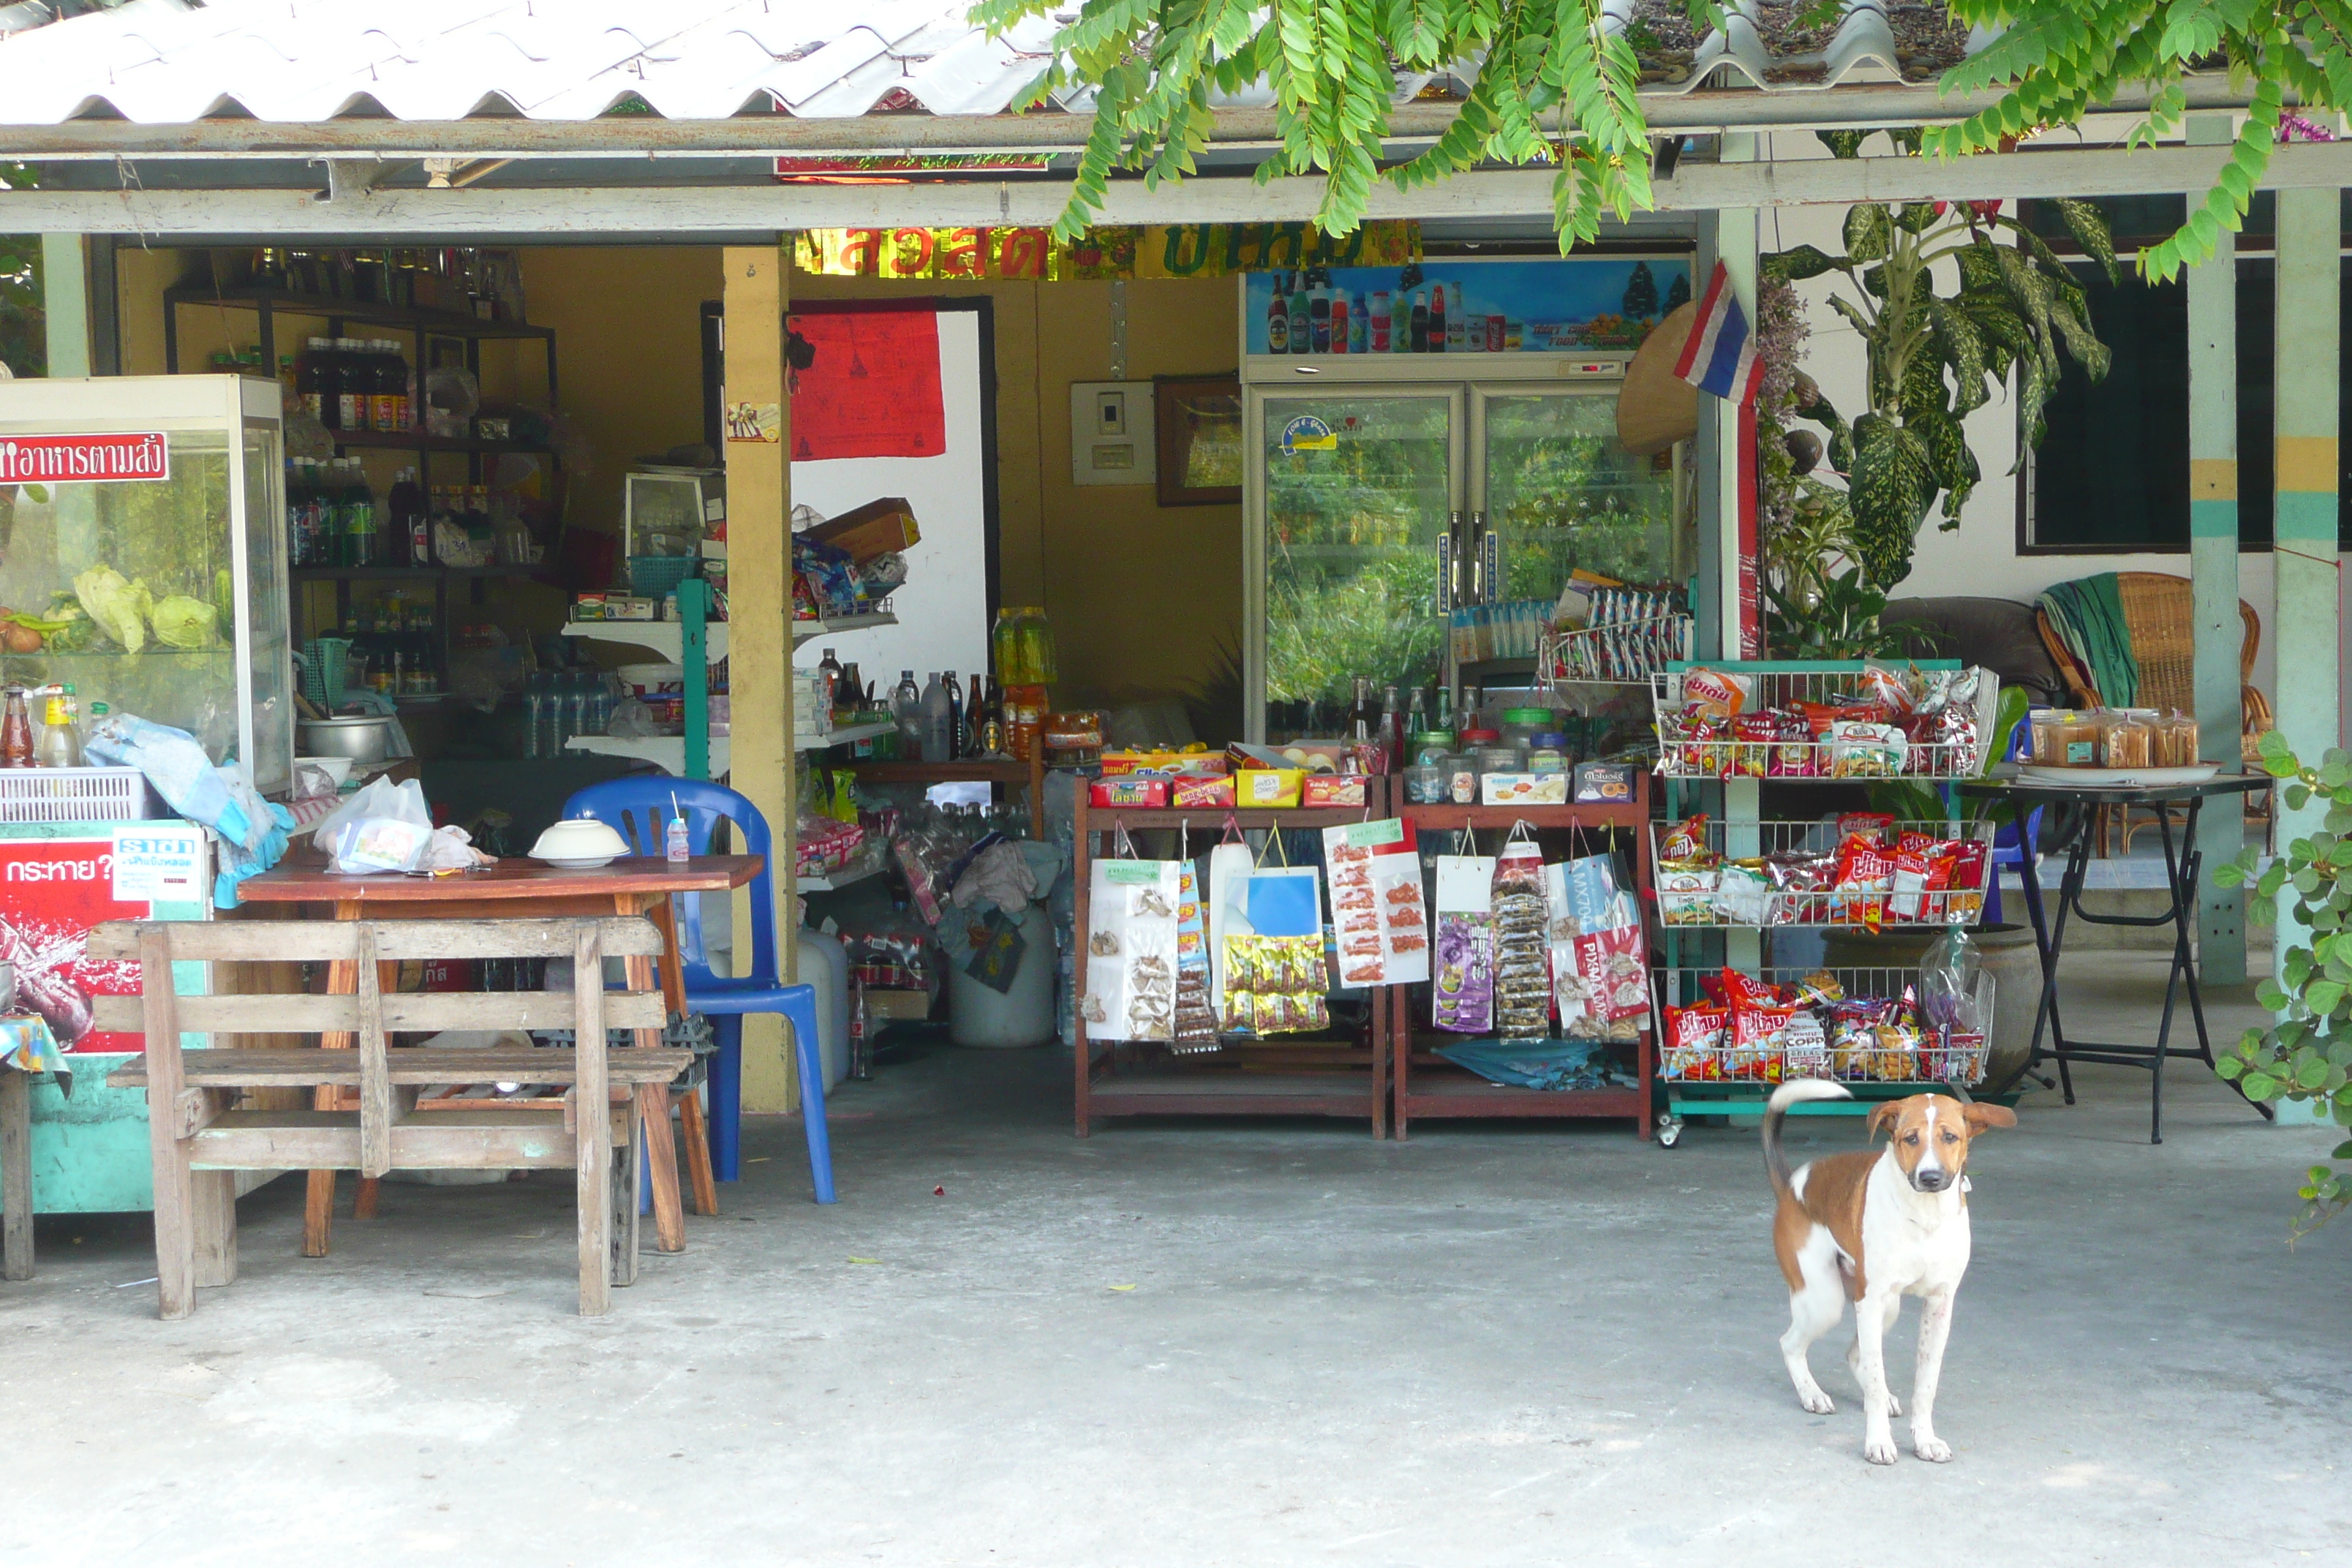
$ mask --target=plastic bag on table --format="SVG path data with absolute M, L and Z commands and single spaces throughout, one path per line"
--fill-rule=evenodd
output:
M 320 849 L 332 854 L 344 825 L 365 818 L 384 818 L 409 823 L 429 833 L 433 826 L 430 810 L 417 780 L 396 784 L 381 775 L 351 795 L 318 824 L 312 834 L 313 844 Z

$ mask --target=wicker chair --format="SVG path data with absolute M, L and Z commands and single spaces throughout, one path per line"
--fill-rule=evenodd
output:
M 2128 572 L 2116 574 L 2118 593 L 2139 677 L 2133 707 L 2195 712 L 2193 592 L 2189 579 L 2167 574 Z M 2257 613 L 2242 600 L 2239 606 L 2243 626 L 2240 659 L 2242 758 L 2250 764 L 2258 761 L 2258 739 L 2276 722 L 2270 700 L 2251 683 L 2262 631 Z M 2036 627 L 2079 707 L 2106 706 L 2090 671 L 2071 653 L 2045 612 L 2037 611 Z M 2126 814 L 2113 825 L 2121 830 L 2124 853 L 2128 853 L 2133 834 L 2155 821 L 2135 821 Z M 2247 796 L 2249 816 L 2268 817 L 2268 796 Z M 2108 823 L 2095 825 L 2103 852 L 2108 842 Z

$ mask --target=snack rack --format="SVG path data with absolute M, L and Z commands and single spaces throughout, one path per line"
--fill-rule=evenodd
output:
M 1801 704 L 1825 705 L 1856 690 L 1873 666 L 1858 661 L 1721 661 L 1702 665 L 1675 660 L 1653 678 L 1652 688 L 1660 736 L 1661 773 L 1669 779 L 1781 778 L 1816 782 L 1914 780 L 1942 782 L 1975 776 L 1994 742 L 1990 733 L 1998 713 L 1998 684 L 1990 679 L 1979 682 L 1973 707 L 1977 767 L 1969 769 L 1967 742 L 1956 741 L 1906 741 L 1899 762 L 1860 740 L 1741 734 L 1739 721 L 1769 710 L 1791 710 Z M 1695 669 L 1743 676 L 1753 685 L 1745 713 L 1725 724 L 1720 734 L 1690 739 L 1679 733 L 1677 721 L 1685 705 L 1685 677 Z M 1963 668 L 1957 660 L 1908 660 L 1902 668 L 1934 675 Z
M 1990 825 L 1962 823 L 1958 816 L 1957 785 L 1978 773 L 1999 748 L 1991 731 L 1998 710 L 1998 684 L 1990 678 L 1979 681 L 1973 707 L 1977 751 L 1971 771 L 1961 742 L 1906 742 L 1901 763 L 1890 773 L 1844 760 L 1831 739 L 1745 739 L 1727 729 L 1720 737 L 1695 741 L 1677 737 L 1685 676 L 1701 669 L 1740 676 L 1748 682 L 1751 711 L 1832 701 L 1862 689 L 1873 667 L 1864 661 L 1722 660 L 1671 663 L 1653 682 L 1668 827 L 1690 809 L 1700 790 L 1720 790 L 1720 806 L 1709 826 L 1709 848 L 1724 858 L 1751 858 L 1790 846 L 1791 828 L 1833 835 L 1828 825 L 1768 821 L 1762 808 L 1763 790 L 1777 784 L 1925 784 L 1939 788 L 1951 814 L 1949 821 L 1902 825 L 1954 837 L 1991 834 Z M 1801 981 L 1812 972 L 1767 964 L 1766 931 L 1867 927 L 1867 919 L 1830 920 L 1775 921 L 1773 914 L 1813 912 L 1801 901 L 1754 921 L 1664 921 L 1661 908 L 1662 1001 L 1674 1005 L 1696 994 L 1696 976 L 1727 967 L 1779 981 Z M 1656 1122 L 1661 1147 L 1674 1147 L 1688 1114 L 1759 1117 L 1772 1085 L 1758 1080 L 1677 1081 L 1669 1082 L 1666 1107 Z M 1944 1079 L 1853 1084 L 1854 1100 L 1809 1103 L 1803 1114 L 1867 1114 L 1874 1101 L 1944 1088 Z M 1848 993 L 1900 994 L 1915 971 L 1836 971 L 1872 978 L 1892 990 Z M 1897 668 L 1941 678 L 1963 670 L 1959 660 L 1905 660 Z M 1981 881 L 1972 901 L 1966 892 L 1947 899 L 1946 917 L 1973 918 L 1986 884 Z M 1700 963 L 1691 952 L 1700 942 L 1719 944 L 1722 961 Z M 1895 931 L 1919 931 L 1937 921 L 1886 922 Z
M 1801 1074 L 1843 1083 L 1854 1098 L 1849 1101 L 1815 1101 L 1792 1107 L 1791 1115 L 1866 1114 L 1877 1103 L 1941 1089 L 1963 1098 L 1984 1079 L 1989 1046 L 1983 1039 L 1954 1046 L 1931 1034 L 1914 1050 L 1832 1052 L 1824 1065 Z M 1732 1046 L 1680 1050 L 1662 1041 L 1657 1070 L 1667 1095 L 1668 1115 L 1718 1114 L 1740 1122 L 1761 1118 L 1769 1091 L 1780 1082 L 1780 1050 L 1749 1051 Z M 1918 984 L 1918 971 L 1906 968 L 1839 966 L 1823 970 L 1766 968 L 1754 973 L 1771 984 L 1801 987 L 1824 974 L 1833 978 L 1846 997 L 1897 998 Z M 1703 998 L 1701 983 L 1713 970 L 1669 968 L 1660 973 L 1660 997 L 1664 1005 L 1681 1006 Z M 1674 1142 L 1662 1127 L 1662 1143 Z
M 1582 1089 L 1525 1089 L 1490 1083 L 1433 1054 L 1435 1044 L 1477 1037 L 1448 1036 L 1427 1026 L 1427 985 L 1390 986 L 1385 1033 L 1393 1067 L 1395 1136 L 1404 1140 L 1412 1118 L 1629 1119 L 1640 1139 L 1650 1137 L 1655 1058 L 1655 1015 L 1643 1020 L 1632 1051 L 1636 1087 Z M 1399 804 L 1396 813 L 1414 825 L 1425 854 L 1449 844 L 1459 830 L 1487 831 L 1498 838 L 1521 820 L 1542 835 L 1579 830 L 1599 848 L 1622 840 L 1633 871 L 1633 896 L 1646 906 L 1652 876 L 1648 775 L 1636 772 L 1632 801 L 1529 806 Z
M 1162 1047 L 1088 1040 L 1083 1006 L 1075 1020 L 1075 1131 L 1086 1138 L 1097 1118 L 1147 1115 L 1208 1116 L 1275 1115 L 1364 1118 L 1376 1139 L 1388 1136 L 1388 1012 L 1373 991 L 1369 1047 L 1346 1041 L 1281 1037 L 1228 1041 L 1217 1051 L 1160 1061 L 1138 1059 Z M 1245 832 L 1278 828 L 1316 831 L 1385 816 L 1390 779 L 1373 777 L 1366 806 L 1338 808 L 1125 808 L 1093 806 L 1085 789 L 1078 792 L 1075 816 L 1076 994 L 1087 994 L 1089 909 L 1096 835 L 1189 828 L 1196 858 L 1219 842 L 1229 820 Z
M 1705 847 L 1715 866 L 1701 872 L 1678 872 L 1669 855 L 1682 825 L 1664 821 L 1651 825 L 1657 908 L 1661 923 L 1671 931 L 1753 929 L 1885 929 L 1900 931 L 1971 922 L 1980 916 L 1991 872 L 1991 842 L 1995 829 L 1990 822 L 1895 820 L 1885 830 L 1889 837 L 1914 835 L 1940 847 L 1976 843 L 1974 871 L 1953 885 L 1910 887 L 1899 879 L 1882 895 L 1793 879 L 1785 887 L 1765 879 L 1743 888 L 1734 884 L 1738 872 L 1727 864 L 1727 841 L 1736 834 L 1725 822 L 1708 821 Z M 1828 820 L 1761 822 L 1739 825 L 1750 856 L 1831 858 L 1841 849 L 1836 826 Z

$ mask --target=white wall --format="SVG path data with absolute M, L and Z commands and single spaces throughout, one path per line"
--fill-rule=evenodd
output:
M 2017 457 L 2014 400 L 2002 395 L 1969 416 L 1965 427 L 1984 475 L 1954 531 L 1940 531 L 1932 517 L 1920 532 L 1910 576 L 1895 591 L 1898 596 L 1982 595 L 2028 602 L 2052 584 L 2112 571 L 2147 571 L 2188 576 L 2188 553 L 2150 552 L 2108 555 L 2021 555 L 2017 549 L 2017 484 L 2008 471 Z M 1837 274 L 1797 284 L 1811 330 L 1805 367 L 1840 412 L 1850 419 L 1864 406 L 1864 354 L 1856 331 L 1827 305 Z M 1765 253 L 1810 243 L 1833 254 L 1841 250 L 1844 206 L 1769 208 L 1761 216 L 1759 247 Z M 2253 684 L 2264 692 L 2276 693 L 2272 563 L 2267 552 L 2240 553 L 2241 598 L 2254 609 L 2263 625 Z M 1824 152 L 1810 132 L 1767 135 L 1770 156 L 1801 157 Z M 1957 287 L 1957 264 L 1946 262 L 1938 282 L 1947 292 Z
M 886 496 L 905 498 L 918 520 L 922 538 L 907 554 L 909 579 L 891 598 L 899 625 L 812 640 L 797 647 L 795 664 L 814 668 L 829 647 L 843 662 L 856 661 L 879 695 L 887 693 L 902 668 L 912 668 L 919 686 L 929 670 L 987 671 L 989 641 L 984 521 L 984 459 L 982 447 L 979 314 L 969 310 L 937 312 L 946 448 L 938 458 L 795 461 L 791 468 L 792 499 L 831 517 Z

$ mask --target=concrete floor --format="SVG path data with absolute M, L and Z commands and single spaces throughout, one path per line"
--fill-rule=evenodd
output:
M 1786 1304 L 1767 1245 L 1769 1200 L 1752 1133 L 1696 1128 L 1670 1152 L 1611 1129 L 1422 1124 L 1403 1147 L 1335 1123 L 1119 1124 L 1072 1140 L 1058 1057 L 941 1052 L 837 1096 L 838 1206 L 812 1207 L 793 1122 L 754 1125 L 747 1175 L 677 1258 L 654 1255 L 608 1320 L 573 1317 L 567 1185 L 388 1189 L 382 1219 L 341 1225 L 331 1259 L 299 1258 L 299 1186 L 283 1180 L 243 1201 L 243 1277 L 180 1324 L 157 1322 L 143 1218 L 43 1220 L 40 1278 L 0 1289 L 0 1449 L 9 1459 L 0 1563 L 286 1563 L 1300 1564 L 2052 1563 L 2352 1563 L 2352 1508 L 2333 1471 L 2352 1447 L 2352 1363 L 2341 1325 L 2352 1269 L 2352 1221 L 2288 1247 L 2296 1172 L 2331 1142 L 2319 1129 L 2272 1130 L 2198 1069 L 2175 1072 L 2167 1144 L 2147 1146 L 2145 1075 L 2086 1068 L 2077 1109 L 2036 1093 L 2018 1131 L 1988 1136 L 1974 1160 L 1977 1262 L 1961 1299 L 1937 1415 L 1954 1463 L 1868 1467 L 1841 1334 L 1814 1352 L 1835 1415 L 1801 1413 L 1776 1354 Z M 2076 1017 L 2145 994 L 2144 955 L 2105 953 L 2080 976 Z M 1858 1124 L 1802 1127 L 1801 1148 L 1852 1147 Z M 1889 1350 L 1907 1394 L 1911 1313 Z

